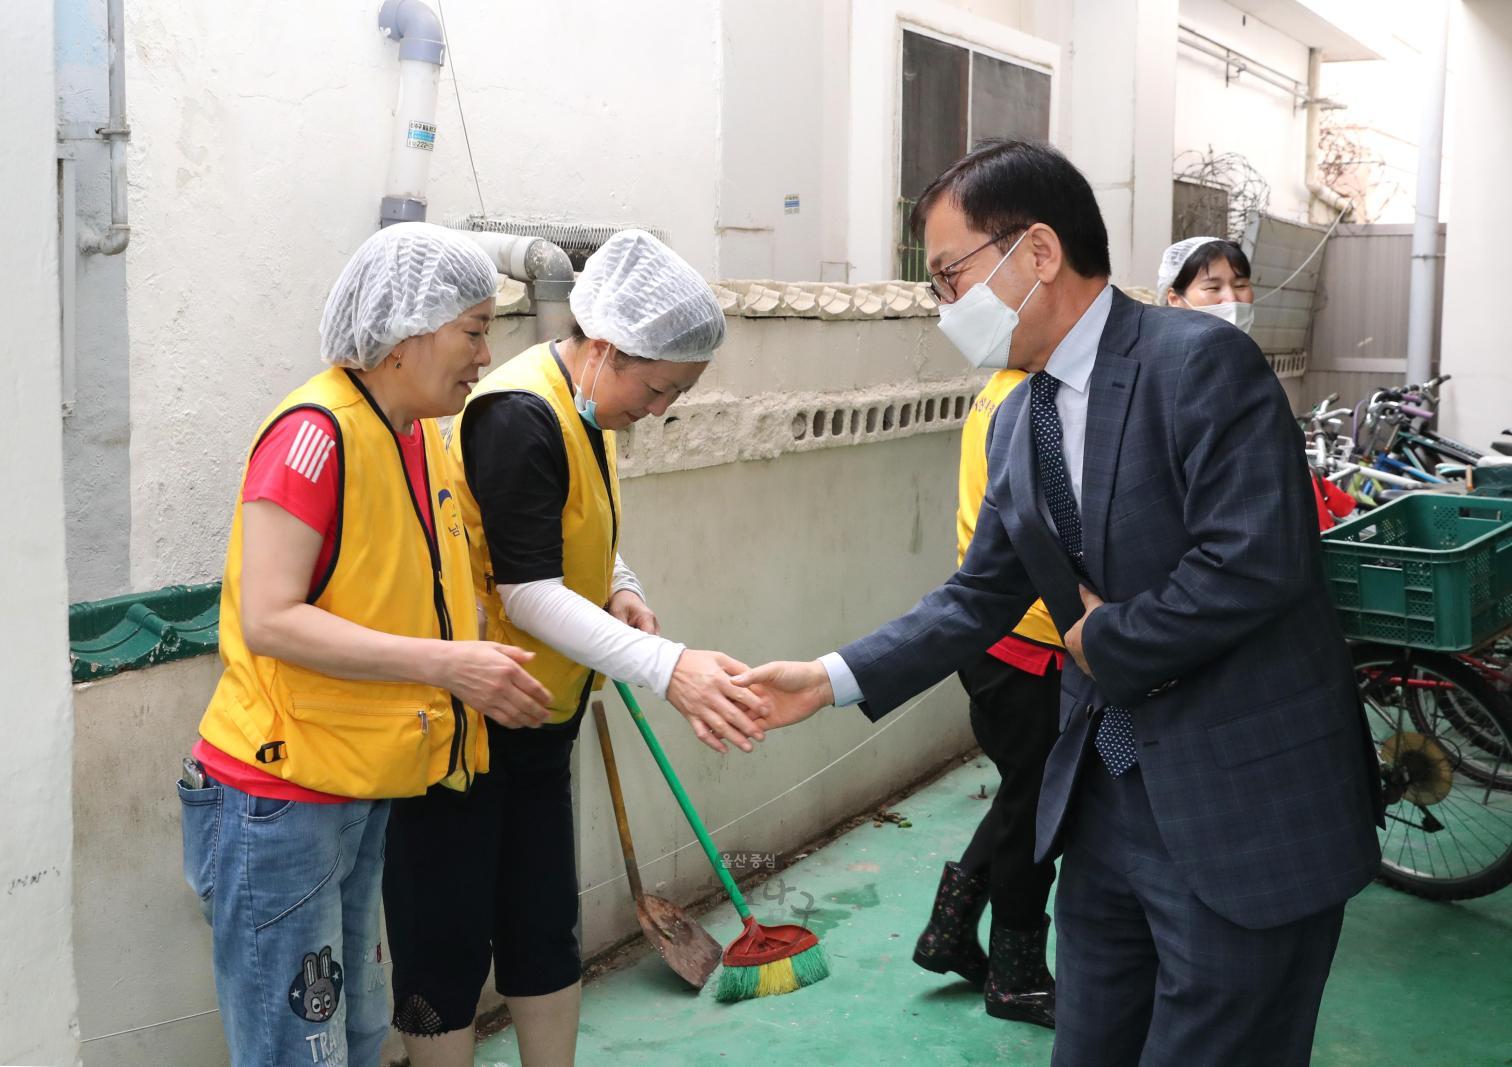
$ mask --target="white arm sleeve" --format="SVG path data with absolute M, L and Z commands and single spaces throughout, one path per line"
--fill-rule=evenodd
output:
M 645 602 L 645 594 L 636 574 L 630 569 L 621 556 L 617 553 L 615 558 L 611 586 L 611 596 L 623 590 L 631 590 Z
M 566 587 L 562 578 L 499 586 L 505 612 L 513 623 L 563 655 L 608 677 L 648 688 L 664 699 L 674 668 L 686 646 L 630 627 Z

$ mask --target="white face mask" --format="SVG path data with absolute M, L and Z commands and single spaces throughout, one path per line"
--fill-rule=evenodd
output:
M 1007 367 L 1012 334 L 1019 322 L 1019 313 L 1041 283 L 1037 280 L 1017 310 L 1009 307 L 989 288 L 988 283 L 1027 235 L 1027 229 L 1002 258 L 985 280 L 972 286 L 965 295 L 953 302 L 939 306 L 939 328 L 973 367 L 984 369 L 1002 369 Z
M 1250 334 L 1254 319 L 1254 306 L 1248 303 L 1222 303 L 1204 306 L 1194 306 L 1182 299 L 1189 309 L 1216 316 L 1234 325 L 1246 334 Z

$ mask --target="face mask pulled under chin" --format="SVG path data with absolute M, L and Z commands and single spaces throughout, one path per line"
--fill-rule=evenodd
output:
M 1188 303 L 1187 307 L 1193 310 L 1220 318 L 1234 325 L 1246 334 L 1250 334 L 1254 320 L 1254 306 L 1248 303 L 1228 302 L 1205 306 L 1194 306 Z
M 593 397 L 604 366 L 609 358 L 607 351 L 601 359 L 588 395 L 584 394 L 580 383 L 574 386 L 574 407 L 585 423 L 597 430 L 603 431 L 597 419 L 598 403 Z
M 938 326 L 972 366 L 979 369 L 1003 369 L 1009 365 L 1009 352 L 1012 335 L 1019 322 L 1019 313 L 1040 285 L 1038 278 L 1017 309 L 1007 306 L 990 288 L 988 283 L 1027 235 L 1027 230 L 1010 248 L 986 279 L 973 285 L 964 296 L 949 304 L 940 304 Z

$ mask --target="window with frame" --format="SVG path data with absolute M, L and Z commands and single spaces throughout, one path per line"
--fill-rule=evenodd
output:
M 994 138 L 1041 141 L 1049 138 L 1051 74 L 1034 67 L 1008 61 L 970 47 L 904 29 L 901 74 L 898 276 L 905 280 L 928 281 L 923 246 L 909 231 L 907 219 L 921 192 L 940 173 L 982 141 Z

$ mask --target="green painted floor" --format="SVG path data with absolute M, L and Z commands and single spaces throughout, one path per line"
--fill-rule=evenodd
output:
M 583 1066 L 620 1065 L 792 1064 L 899 1065 L 1045 1064 L 1053 1035 L 1037 1028 L 986 1017 L 977 991 L 923 971 L 909 960 L 915 938 L 925 922 L 941 864 L 959 854 L 987 803 L 971 794 L 995 788 L 995 774 L 984 760 L 961 766 L 895 806 L 913 826 L 865 823 L 751 892 L 753 908 L 762 921 L 803 922 L 819 933 L 831 960 L 832 978 L 796 993 L 727 1006 L 713 1000 L 714 979 L 699 995 L 686 988 L 655 956 L 646 955 L 586 986 L 578 1061 Z M 1375 885 L 1351 903 L 1322 1012 L 1313 1063 L 1323 1065 L 1481 1067 L 1512 1064 L 1512 890 L 1463 904 L 1433 904 Z M 512 1033 L 507 1029 L 479 1045 L 477 1067 L 519 1064 Z M 724 945 L 740 930 L 733 908 L 727 905 L 702 916 L 705 927 Z

